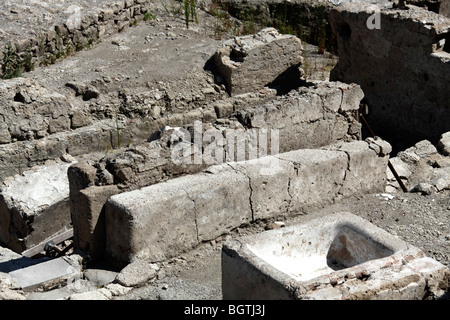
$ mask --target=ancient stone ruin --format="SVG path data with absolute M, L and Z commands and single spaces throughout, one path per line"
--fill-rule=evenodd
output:
M 1 3 L 0 44 L 0 250 L 0 299 L 122 299 L 132 295 L 136 288 L 151 287 L 166 276 L 165 266 L 207 244 L 220 244 L 216 256 L 221 260 L 220 299 L 449 299 L 449 258 L 438 261 L 423 249 L 426 243 L 413 244 L 353 213 L 335 211 L 321 218 L 318 213 L 346 200 L 377 194 L 392 198 L 401 193 L 417 195 L 420 200 L 432 195 L 445 197 L 450 191 L 450 97 L 446 86 L 450 76 L 449 13 L 446 1 L 362 1 L 278 0 L 250 1 L 230 0 L 196 1 L 187 22 L 180 1 L 125 0 L 109 1 L 36 1 L 18 0 Z M 235 231 L 267 223 L 269 230 L 243 237 Z M 285 265 L 303 267 L 296 270 L 285 269 Z M 448 222 L 439 224 L 448 233 Z

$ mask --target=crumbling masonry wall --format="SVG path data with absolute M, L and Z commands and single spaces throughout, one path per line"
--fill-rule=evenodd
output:
M 90 81 L 85 79 L 65 82 L 62 87 L 52 88 L 47 84 L 28 78 L 18 78 L 3 80 L 0 86 L 0 104 L 4 106 L 0 113 L 0 179 L 22 173 L 29 168 L 61 157 L 67 153 L 73 156 L 79 156 L 94 152 L 102 152 L 146 139 L 152 133 L 166 125 L 181 126 L 197 121 L 212 122 L 219 118 L 226 118 L 234 111 L 266 101 L 274 97 L 277 93 L 275 89 L 264 87 L 264 83 L 272 83 L 276 76 L 291 66 L 288 55 L 281 62 L 272 46 L 269 51 L 270 43 L 277 43 L 276 50 L 288 46 L 290 42 L 300 45 L 299 39 L 289 36 L 289 42 L 279 42 L 286 37 L 271 30 L 269 43 L 258 44 L 258 48 L 265 52 L 271 53 L 269 58 L 252 54 L 254 69 L 263 71 L 254 73 L 248 78 L 252 82 L 261 81 L 246 92 L 229 97 L 224 84 L 215 83 L 219 75 L 205 69 L 208 64 L 208 56 L 213 56 L 217 46 L 213 45 L 205 47 L 199 63 L 192 66 L 197 72 L 189 71 L 188 75 L 181 73 L 176 78 L 166 82 L 159 82 L 158 87 L 130 87 L 122 82 L 117 89 L 108 77 L 101 77 Z M 258 61 L 263 62 L 267 60 L 279 62 L 270 68 L 258 66 Z M 268 35 L 263 32 L 257 35 L 264 38 Z M 298 61 L 294 64 L 298 67 Z
M 366 117 L 375 133 L 393 143 L 394 148 L 406 147 L 424 139 L 436 143 L 442 133 L 450 130 L 450 92 L 446 87 L 450 79 L 450 20 L 444 16 L 410 5 L 408 9 L 375 9 L 378 7 L 357 3 L 343 3 L 330 11 L 330 21 L 338 41 L 339 62 L 331 72 L 330 79 L 335 80 L 358 83 L 364 91 L 366 103 L 369 107 L 369 113 Z M 369 29 L 366 24 L 368 20 L 375 12 L 379 15 L 380 28 Z
M 450 2 L 446 0 L 407 0 L 406 3 L 409 4 L 425 8 L 428 10 L 450 17 Z
M 1 5 L 0 16 L 5 23 L 1 25 L 4 32 L 0 35 L 0 78 L 9 78 L 40 65 L 47 65 L 53 63 L 58 59 L 90 46 L 106 36 L 120 31 L 149 16 L 152 4 L 151 0 L 123 0 L 113 1 L 97 0 L 94 4 L 90 1 L 69 0 L 62 3 L 58 1 L 33 1 L 20 0 L 18 1 L 4 1 Z M 31 29 L 29 20 L 36 24 Z
M 149 142 L 143 142 L 128 148 L 123 148 L 105 156 L 97 161 L 89 164 L 81 162 L 70 167 L 68 173 L 70 192 L 71 212 L 74 229 L 74 240 L 77 247 L 91 254 L 92 257 L 102 257 L 101 249 L 93 249 L 100 243 L 104 243 L 104 209 L 103 205 L 112 194 L 125 192 L 149 186 L 164 181 L 186 175 L 198 173 L 211 165 L 202 159 L 200 163 L 187 162 L 176 164 L 173 158 L 173 148 L 181 144 L 203 154 L 205 149 L 213 140 L 207 141 L 196 149 L 197 143 L 192 140 L 186 140 L 181 129 L 168 127 L 162 132 L 157 132 L 156 137 Z M 257 107 L 250 107 L 237 110 L 226 118 L 219 119 L 215 122 L 201 124 L 200 134 L 209 133 L 223 138 L 224 156 L 227 148 L 227 130 L 236 130 L 237 134 L 231 142 L 237 149 L 244 139 L 244 148 L 248 149 L 245 143 L 251 130 L 266 129 L 268 139 L 266 154 L 272 153 L 271 130 L 277 130 L 277 151 L 283 152 L 308 148 L 318 148 L 339 142 L 359 140 L 361 127 L 356 117 L 363 94 L 359 86 L 336 83 L 318 83 L 313 86 L 296 90 L 285 96 L 279 96 Z M 222 114 L 227 114 L 233 110 L 233 105 L 223 100 L 219 105 Z M 191 124 L 184 127 L 185 132 L 191 132 L 190 137 L 195 139 L 195 125 Z M 217 159 L 215 163 L 226 163 L 226 157 Z M 237 160 L 233 153 L 230 158 Z

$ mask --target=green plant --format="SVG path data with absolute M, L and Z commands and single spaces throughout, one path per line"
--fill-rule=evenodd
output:
M 180 4 L 179 6 L 175 6 L 171 5 L 170 11 L 164 0 L 160 0 L 160 1 L 168 15 L 179 16 L 184 10 L 184 15 L 186 27 L 189 29 L 189 24 L 192 18 L 192 20 L 196 22 L 198 24 L 197 10 L 196 9 L 197 0 L 176 0 L 176 2 Z
M 198 21 L 196 9 L 196 4 L 197 0 L 184 0 L 184 7 L 185 21 L 187 29 L 189 29 L 189 25 L 190 17 L 192 17 L 194 21 L 198 24 Z
M 148 11 L 146 12 L 145 12 L 143 16 L 143 20 L 146 21 L 152 20 L 156 18 L 156 15 L 149 11 Z
M 313 72 L 310 60 L 308 55 L 305 50 L 303 53 L 303 65 L 305 80 L 311 79 L 312 74 Z
M 22 72 L 24 71 L 28 72 L 34 69 L 34 65 L 32 59 L 31 45 L 29 45 L 25 51 L 26 52 L 18 53 L 15 48 L 10 45 L 5 47 L 3 54 L 3 60 L 1 64 L 1 77 L 4 79 L 9 79 L 22 76 Z
M 21 64 L 18 56 L 15 49 L 10 45 L 8 45 L 3 53 L 4 57 L 3 56 L 2 69 L 2 78 L 5 79 L 9 79 L 22 76 L 21 75 Z
M 130 21 L 129 24 L 130 27 L 137 26 L 138 22 L 137 19 L 134 19 Z
M 233 29 L 233 35 L 239 35 L 236 24 L 234 23 L 233 22 L 229 13 L 223 10 L 219 9 L 217 5 L 212 5 L 209 11 L 209 13 L 215 18 L 214 27 L 214 38 L 221 41 L 223 33 L 226 33 Z
M 242 33 L 243 35 L 252 34 L 256 33 L 258 30 L 256 23 L 253 21 L 248 20 L 243 22 L 243 26 Z

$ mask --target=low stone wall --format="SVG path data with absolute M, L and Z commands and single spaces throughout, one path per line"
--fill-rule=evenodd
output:
M 164 260 L 191 248 L 203 241 L 211 240 L 241 225 L 260 219 L 283 215 L 294 215 L 301 214 L 301 210 L 308 207 L 328 203 L 344 195 L 384 190 L 386 179 L 385 172 L 391 146 L 384 141 L 371 139 L 367 141 L 357 141 L 336 146 L 327 150 L 318 150 L 304 149 L 244 162 L 230 163 L 211 167 L 203 172 L 170 180 L 140 189 L 112 196 L 107 202 L 105 211 L 106 233 L 106 257 L 122 263 L 127 263 L 137 258 L 153 261 Z
M 241 102 L 233 105 L 232 100 L 216 102 L 217 113 L 228 118 L 223 118 L 211 123 L 194 123 L 181 128 L 166 127 L 163 132 L 157 132 L 150 142 L 142 142 L 128 148 L 119 149 L 89 164 L 81 163 L 72 166 L 68 171 L 75 246 L 97 257 L 103 255 L 92 251 L 93 245 L 104 242 L 104 234 L 98 230 L 103 230 L 102 205 L 92 206 L 91 202 L 104 203 L 113 193 L 120 193 L 144 187 L 181 176 L 197 173 L 214 164 L 251 159 L 249 143 L 255 133 L 260 142 L 255 155 L 265 155 L 307 148 L 318 148 L 338 142 L 359 140 L 361 127 L 357 119 L 357 114 L 363 94 L 358 86 L 339 83 L 320 83 L 296 90 L 285 96 L 279 96 L 257 107 L 243 108 L 233 112 L 234 108 L 241 106 Z M 223 151 L 221 158 L 217 158 L 207 149 L 218 144 Z M 200 161 L 194 161 L 193 156 L 198 151 Z M 261 138 L 262 133 L 268 144 L 263 146 Z M 237 148 L 243 149 L 243 157 L 237 154 Z M 182 151 L 180 160 L 178 151 Z
M 24 71 L 28 71 L 35 66 L 53 63 L 58 59 L 90 46 L 106 36 L 120 31 L 132 25 L 141 20 L 148 19 L 153 0 L 120 0 L 112 2 L 101 0 L 96 2 L 93 7 L 91 1 L 67 1 L 61 3 L 48 0 L 31 3 L 25 0 L 2 3 L 2 26 L 4 36 L 0 37 L 0 64 L 0 78 L 11 78 Z M 28 18 L 36 23 L 31 28 Z
M 364 91 L 365 101 L 369 107 L 369 113 L 366 118 L 376 134 L 390 141 L 395 149 L 403 149 L 425 138 L 435 144 L 442 133 L 450 130 L 450 91 L 445 89 L 450 77 L 450 63 L 449 36 L 450 20 L 444 16 L 413 6 L 408 9 L 380 9 L 376 6 L 358 3 L 344 3 L 330 11 L 330 21 L 338 40 L 339 62 L 331 72 L 330 79 L 359 84 Z M 368 29 L 367 24 L 368 19 L 378 19 L 379 28 Z
M 4 107 L 0 112 L 0 179 L 22 172 L 35 165 L 41 165 L 47 160 L 53 160 L 66 153 L 76 156 L 94 152 L 104 152 L 145 139 L 152 133 L 167 125 L 172 126 L 182 126 L 198 121 L 209 123 L 221 118 L 226 118 L 234 111 L 262 103 L 274 97 L 278 91 L 263 85 L 272 83 L 277 77 L 292 66 L 290 62 L 277 64 L 268 74 L 264 65 L 269 55 L 271 62 L 277 61 L 279 48 L 289 45 L 283 42 L 285 38 L 301 47 L 299 40 L 294 37 L 281 35 L 272 30 L 257 36 L 264 39 L 268 36 L 272 40 L 268 44 L 263 42 L 258 46 L 267 56 L 257 52 L 256 56 L 252 55 L 251 64 L 256 71 L 247 70 L 239 74 L 254 84 L 246 92 L 229 97 L 224 85 L 215 82 L 221 75 L 204 69 L 216 50 L 215 44 L 194 55 L 205 64 L 195 65 L 195 72 L 180 75 L 168 82 L 158 82 L 158 87 L 128 87 L 128 84 L 121 83 L 109 92 L 110 79 L 106 78 L 96 79 L 91 81 L 83 79 L 69 81 L 56 88 L 47 82 L 24 78 L 4 79 L 0 84 L 0 104 Z M 238 37 L 232 41 L 247 43 L 252 43 L 252 37 Z M 297 71 L 295 82 L 297 86 L 301 76 Z M 293 65 L 298 67 L 298 59 Z M 276 46 L 269 45 L 276 42 Z
M 360 102 L 364 97 L 364 93 L 358 85 L 339 82 L 317 82 L 312 86 L 299 88 L 259 106 L 251 107 L 236 111 L 235 116 L 245 127 L 258 129 L 269 128 L 279 130 L 280 152 L 295 150 L 305 148 L 316 148 L 328 145 L 337 141 L 346 141 L 357 140 L 361 138 L 361 124 L 359 120 L 359 112 Z

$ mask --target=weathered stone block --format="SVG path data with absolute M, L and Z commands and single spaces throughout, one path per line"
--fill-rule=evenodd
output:
M 388 154 L 382 153 L 379 145 L 377 153 L 368 142 L 360 141 L 339 146 L 332 150 L 299 150 L 237 163 L 233 162 L 210 167 L 203 172 L 194 175 L 181 177 L 140 189 L 111 196 L 106 206 L 106 253 L 109 258 L 125 262 L 138 258 L 154 261 L 163 260 L 190 248 L 199 242 L 213 239 L 243 224 L 259 219 L 264 219 L 286 214 L 299 214 L 303 208 L 331 202 L 337 197 L 383 189 L 385 184 Z M 385 152 L 390 150 L 383 143 L 379 142 Z M 359 188 L 350 188 L 348 184 L 357 184 Z
M 386 181 L 386 170 L 390 149 L 383 151 L 388 153 L 383 153 L 381 150 L 377 152 L 370 147 L 370 144 L 364 141 L 357 141 L 346 144 L 342 144 L 337 150 L 344 152 L 348 160 L 348 169 L 345 176 L 345 180 L 340 191 L 343 196 L 346 197 L 357 192 L 378 192 L 383 191 Z M 370 174 L 371 179 L 367 179 Z
M 197 233 L 197 227 L 195 223 L 195 204 L 189 197 L 186 191 L 190 185 L 190 178 L 181 180 L 177 179 L 178 184 L 171 182 L 165 182 L 137 190 L 113 196 L 109 199 L 106 205 L 106 248 L 105 252 L 108 257 L 118 261 L 129 262 L 136 258 L 152 261 L 159 261 L 167 259 L 175 254 L 191 248 L 198 244 Z
M 240 37 L 227 41 L 215 54 L 214 58 L 216 66 L 224 79 L 228 90 L 233 95 L 252 91 L 260 89 L 274 82 L 278 78 L 282 76 L 300 78 L 300 74 L 299 67 L 302 63 L 302 49 L 301 42 L 297 37 L 290 35 L 281 35 L 273 28 L 266 28 L 255 35 Z
M 295 213 L 307 206 L 330 202 L 337 196 L 345 177 L 348 163 L 346 155 L 342 153 L 328 150 L 316 150 L 306 149 L 280 154 L 280 159 L 292 162 L 295 168 L 295 173 L 291 179 L 289 186 L 289 193 L 292 197 L 289 211 Z
M 9 180 L 1 190 L 0 201 L 0 241 L 16 252 L 21 252 L 30 247 L 39 243 L 65 227 L 70 227 L 69 188 L 67 174 L 67 169 L 72 164 L 64 163 L 40 167 L 35 170 L 28 171 Z
M 104 250 L 106 241 L 105 224 L 105 204 L 110 196 L 119 193 L 117 186 L 113 185 L 105 186 L 93 186 L 80 190 L 77 203 L 71 203 L 76 206 L 71 209 L 74 230 L 78 231 L 74 235 L 74 243 L 75 247 L 88 254 L 92 260 L 98 260 L 103 258 Z

